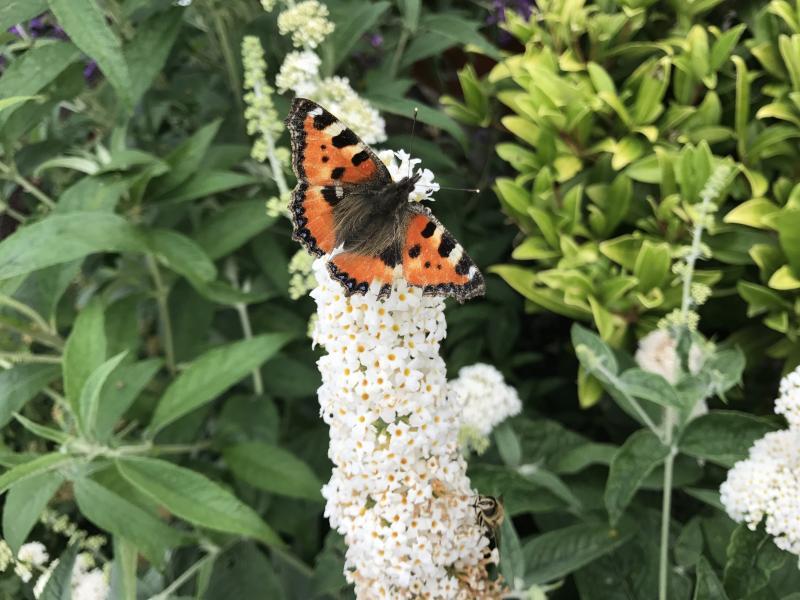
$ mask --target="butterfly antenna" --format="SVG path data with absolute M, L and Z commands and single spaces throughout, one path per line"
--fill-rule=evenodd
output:
M 415 107 L 413 113 L 412 125 L 411 130 L 411 140 L 409 150 L 409 156 L 408 177 L 410 178 L 412 174 L 412 166 L 411 161 L 413 157 L 413 149 L 415 129 L 416 124 L 417 120 L 418 111 L 418 107 Z
M 480 193 L 481 190 L 477 188 L 464 188 L 448 187 L 440 186 L 439 189 L 440 190 L 459 191 L 473 193 Z

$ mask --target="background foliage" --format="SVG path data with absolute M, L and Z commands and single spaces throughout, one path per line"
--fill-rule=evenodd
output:
M 554 598 L 652 598 L 656 595 L 665 444 L 616 403 L 627 394 L 642 402 L 654 419 L 684 401 L 663 385 L 650 394 L 614 383 L 591 358 L 601 355 L 630 378 L 634 342 L 681 302 L 679 277 L 672 271 L 691 235 L 691 214 L 714 167 L 727 158 L 737 176 L 718 197 L 708 243 L 714 259 L 703 263 L 696 281 L 713 286 L 713 296 L 702 308 L 701 330 L 719 340 L 725 381 L 707 393 L 726 392 L 730 407 L 684 423 L 674 467 L 675 506 L 670 527 L 671 598 L 789 598 L 800 586 L 795 560 L 723 515 L 716 490 L 728 466 L 745 455 L 749 442 L 778 425 L 765 414 L 781 369 L 800 363 L 797 291 L 800 287 L 800 198 L 795 163 L 800 127 L 800 8 L 783 1 L 767 3 L 632 1 L 539 1 L 542 18 L 528 23 L 511 9 L 530 10 L 526 3 L 493 3 L 331 0 L 327 3 L 337 30 L 320 48 L 323 75 L 340 74 L 388 117 L 389 148 L 409 148 L 410 112 L 419 105 L 422 128 L 413 149 L 443 185 L 495 188 L 480 195 L 440 192 L 434 209 L 480 265 L 493 266 L 485 299 L 449 308 L 445 359 L 451 372 L 480 359 L 498 366 L 521 393 L 525 413 L 496 430 L 492 449 L 471 461 L 471 477 L 481 493 L 503 495 L 509 516 L 500 535 L 501 571 L 517 590 L 552 584 Z M 243 116 L 240 41 L 246 33 L 261 37 L 271 81 L 290 44 L 277 34 L 276 17 L 251 0 L 207 0 L 184 7 L 153 0 L 9 0 L 0 9 L 2 36 L 0 282 L 0 411 L 4 538 L 14 550 L 26 539 L 41 540 L 67 564 L 74 545 L 47 517 L 46 507 L 68 517 L 81 531 L 109 536 L 96 559 L 112 563 L 113 598 L 344 598 L 343 545 L 324 520 L 319 487 L 328 478 L 327 431 L 317 416 L 315 356 L 306 334 L 311 300 L 290 301 L 288 263 L 296 249 L 287 220 L 266 215 L 263 203 L 277 192 L 265 166 L 251 160 Z M 8 571 L 0 582 L 6 598 L 32 597 L 32 588 Z M 600 336 L 575 328 L 575 346 L 584 348 L 580 387 L 570 334 L 572 320 L 597 328 Z M 741 388 L 738 345 L 753 370 Z M 285 114 L 291 98 L 280 98 L 277 109 Z M 496 26 L 504 18 L 511 35 Z

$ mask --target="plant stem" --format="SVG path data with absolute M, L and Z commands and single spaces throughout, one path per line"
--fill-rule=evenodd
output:
M 40 354 L 7 352 L 0 352 L 0 359 L 5 359 L 12 363 L 35 363 L 60 364 L 62 360 L 61 356 Z
M 276 155 L 275 146 L 273 135 L 268 127 L 261 127 L 260 132 L 267 146 L 267 153 L 272 174 L 281 196 L 288 195 L 290 191 L 285 179 L 281 165 Z M 260 100 L 265 96 L 260 84 L 257 83 L 253 88 L 253 92 L 258 100 Z
M 659 600 L 667 600 L 669 563 L 669 530 L 671 518 L 671 491 L 673 479 L 673 472 L 674 460 L 678 450 L 674 446 L 670 446 L 670 451 L 665 461 L 664 470 L 662 504 L 660 549 L 659 558 Z
M 51 209 L 56 208 L 56 203 L 48 196 L 40 190 L 24 177 L 20 175 L 14 166 L 9 166 L 2 162 L 0 162 L 0 171 L 8 178 L 15 182 L 26 191 L 35 197 L 41 202 Z
M 196 562 L 188 568 L 167 587 L 158 594 L 151 596 L 149 600 L 166 600 L 190 579 L 198 571 L 209 561 L 214 561 L 220 552 L 219 549 L 214 548 L 210 550 L 208 554 Z
M 236 303 L 235 307 L 239 315 L 244 337 L 246 339 L 252 339 L 253 336 L 252 329 L 246 305 L 243 303 Z M 254 390 L 257 395 L 262 395 L 264 390 L 263 385 L 263 381 L 261 375 L 260 370 L 257 366 L 253 371 L 252 374 Z
M 390 66 L 390 72 L 393 76 L 397 74 L 402 56 L 409 38 L 409 31 L 404 27 L 401 32 Z
M 156 261 L 152 254 L 147 254 L 146 259 L 155 287 L 155 292 L 158 305 L 159 315 L 159 319 L 163 328 L 164 347 L 167 366 L 170 373 L 174 376 L 176 372 L 176 367 L 173 342 L 172 329 L 167 300 L 168 296 L 168 291 L 165 287 Z
M 225 62 L 227 75 L 235 98 L 239 107 L 238 114 L 243 114 L 243 110 L 241 95 L 238 93 L 241 87 L 237 69 L 237 62 L 231 50 L 227 31 L 226 27 L 219 13 L 219 9 L 215 4 L 211 6 L 212 16 L 217 35 L 219 39 L 220 49 Z

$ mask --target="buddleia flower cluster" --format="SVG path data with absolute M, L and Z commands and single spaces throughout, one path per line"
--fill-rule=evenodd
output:
M 314 264 L 318 285 L 311 293 L 319 308 L 312 339 L 328 351 L 318 362 L 323 382 L 318 392 L 322 419 L 330 426 L 329 457 L 335 465 L 329 482 L 322 488 L 326 503 L 325 515 L 347 543 L 345 576 L 355 587 L 357 597 L 368 599 L 443 598 L 500 598 L 502 582 L 489 580 L 486 566 L 498 560 L 497 552 L 490 550 L 487 534 L 477 523 L 473 491 L 466 473 L 466 463 L 459 449 L 458 434 L 462 424 L 459 406 L 448 398 L 445 364 L 437 352 L 445 335 L 444 300 L 425 296 L 398 278 L 388 299 L 378 299 L 376 288 L 364 295 L 346 297 L 341 286 L 328 275 L 323 257 Z
M 780 394 L 775 404 L 775 412 L 784 416 L 789 424 L 788 429 L 768 433 L 751 447 L 748 458 L 735 464 L 720 489 L 721 500 L 729 516 L 738 522 L 744 522 L 751 530 L 755 530 L 763 520 L 767 532 L 779 548 L 800 556 L 800 367 L 782 379 L 780 386 Z
M 341 76 L 321 77 L 319 72 L 321 60 L 314 50 L 334 29 L 334 24 L 328 20 L 328 8 L 316 0 L 308 0 L 298 3 L 288 3 L 278 17 L 279 34 L 290 35 L 294 46 L 299 49 L 286 55 L 275 81 L 278 93 L 292 92 L 296 96 L 310 99 L 322 105 L 354 131 L 368 144 L 374 144 L 386 140 L 385 123 L 378 111 L 356 93 L 348 79 Z M 268 12 L 276 8 L 278 2 L 269 0 L 261 3 Z
M 479 363 L 460 369 L 458 378 L 449 383 L 450 400 L 457 403 L 460 408 L 462 425 L 459 434 L 460 445 L 465 449 L 472 449 L 481 454 L 488 446 L 489 442 L 488 437 L 493 429 L 508 417 L 518 414 L 522 407 L 516 390 L 504 382 L 503 375 L 494 367 L 488 364 Z
M 247 106 L 244 115 L 247 122 L 247 134 L 257 136 L 250 155 L 260 162 L 267 160 L 271 147 L 274 148 L 274 139 L 283 131 L 283 125 L 273 104 L 272 95 L 274 91 L 265 79 L 266 63 L 264 56 L 264 51 L 258 38 L 254 36 L 244 36 L 242 43 L 242 53 L 245 95 L 244 100 Z
M 409 287 L 401 277 L 395 280 L 389 298 L 378 298 L 379 286 L 373 285 L 366 295 L 345 296 L 342 286 L 329 276 L 324 256 L 313 263 L 318 286 L 310 293 L 317 305 L 317 317 L 312 326 L 312 339 L 328 352 L 317 362 L 323 380 L 318 392 L 321 418 L 330 426 L 329 457 L 334 465 L 331 478 L 321 491 L 326 500 L 325 515 L 347 543 L 345 577 L 354 584 L 357 597 L 370 600 L 426 598 L 447 599 L 500 598 L 506 591 L 501 579 L 490 579 L 487 568 L 499 560 L 497 549 L 490 549 L 489 532 L 479 526 L 475 507 L 476 491 L 471 488 L 458 438 L 463 423 L 461 403 L 448 390 L 445 364 L 438 352 L 446 331 L 443 297 L 424 297 L 419 288 Z

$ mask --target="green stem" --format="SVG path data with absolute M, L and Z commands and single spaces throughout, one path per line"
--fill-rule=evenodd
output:
M 236 303 L 235 307 L 239 315 L 244 337 L 247 340 L 252 339 L 253 335 L 252 329 L 246 305 L 243 303 Z M 257 395 L 262 395 L 264 390 L 262 377 L 259 368 L 255 368 L 252 373 L 254 390 Z
M 390 72 L 393 76 L 397 74 L 402 56 L 409 38 L 409 31 L 404 27 L 401 32 L 396 49 L 391 61 Z
M 40 354 L 7 352 L 0 352 L 0 359 L 5 359 L 12 363 L 35 363 L 60 364 L 62 360 L 61 356 Z
M 166 600 L 175 592 L 194 576 L 194 574 L 202 568 L 207 562 L 215 560 L 220 552 L 218 548 L 212 548 L 207 555 L 200 559 L 188 568 L 167 587 L 158 594 L 151 596 L 149 600 Z
M 174 376 L 176 372 L 176 367 L 174 351 L 172 329 L 168 306 L 168 291 L 164 284 L 156 261 L 152 254 L 146 254 L 147 264 L 154 282 L 155 290 L 159 313 L 159 319 L 163 328 L 164 347 L 166 359 L 167 367 L 171 374 Z
M 260 132 L 267 146 L 267 153 L 273 177 L 281 196 L 287 196 L 290 192 L 289 188 L 286 181 L 281 164 L 277 157 L 273 135 L 268 127 L 261 127 Z M 265 96 L 260 84 L 256 84 L 252 90 L 258 100 L 260 100 Z
M 230 47 L 227 30 L 225 24 L 220 16 L 217 6 L 213 5 L 211 9 L 213 16 L 214 25 L 219 41 L 220 48 L 226 65 L 226 70 L 230 85 L 239 107 L 238 114 L 243 114 L 242 98 L 239 92 L 241 85 L 238 74 L 236 59 Z
M 28 317 L 33 322 L 44 332 L 50 335 L 55 335 L 55 333 L 47 322 L 37 311 L 21 302 L 5 294 L 0 293 L 0 304 L 5 305 Z
M 658 596 L 659 600 L 667 600 L 669 564 L 669 530 L 671 518 L 671 495 L 673 480 L 673 472 L 674 460 L 678 450 L 674 447 L 670 447 L 670 451 L 665 461 L 664 470 L 662 503 L 660 548 L 659 559 L 659 594 Z
M 0 162 L 0 170 L 7 178 L 12 180 L 25 190 L 51 209 L 55 208 L 56 204 L 50 197 L 45 194 L 19 173 L 13 165 L 9 166 L 2 162 Z

